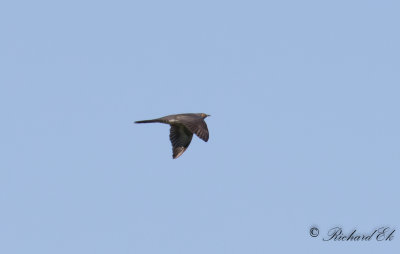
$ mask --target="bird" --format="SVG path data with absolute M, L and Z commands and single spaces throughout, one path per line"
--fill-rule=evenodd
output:
M 210 115 L 203 113 L 185 113 L 183 114 L 178 114 L 170 115 L 150 120 L 134 121 L 138 124 L 145 123 L 162 123 L 170 125 L 170 133 L 169 137 L 172 145 L 172 158 L 176 159 L 182 155 L 186 150 L 190 144 L 194 133 L 201 139 L 206 142 L 208 141 L 209 137 L 209 133 L 206 122 L 203 120 Z

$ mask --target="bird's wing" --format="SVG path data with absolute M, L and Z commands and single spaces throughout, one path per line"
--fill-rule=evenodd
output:
M 202 119 L 180 119 L 180 122 L 193 133 L 194 133 L 200 138 L 206 142 L 207 142 L 209 138 L 209 134 L 206 122 Z
M 192 139 L 193 135 L 191 132 L 182 125 L 171 125 L 170 132 L 170 139 L 173 149 L 173 159 L 175 159 L 182 155 L 185 151 L 189 145 Z

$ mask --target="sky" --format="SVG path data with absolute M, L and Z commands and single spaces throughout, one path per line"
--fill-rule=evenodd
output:
M 399 169 L 400 165 L 400 73 L 399 1 L 174 1 L 21 1 L 0 2 L 0 155 L 0 253 L 14 254 L 127 253 L 153 254 L 288 253 L 400 253 Z M 135 125 L 134 121 L 190 112 L 211 114 L 206 120 L 211 136 L 207 143 L 194 136 L 188 150 L 179 158 L 173 161 L 168 126 L 161 124 Z M 353 231 L 366 235 L 383 226 L 395 231 L 391 241 L 376 241 L 376 234 L 368 241 L 326 241 L 330 230 L 338 226 L 346 236 Z M 319 236 L 310 237 L 311 227 L 319 228 Z

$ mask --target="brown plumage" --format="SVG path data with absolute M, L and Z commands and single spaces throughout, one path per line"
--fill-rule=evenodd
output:
M 202 113 L 188 113 L 186 114 L 182 114 L 170 115 L 163 117 L 155 119 L 149 120 L 137 121 L 134 123 L 163 123 L 168 124 L 171 126 L 169 135 L 173 150 L 173 159 L 175 159 L 182 155 L 189 146 L 193 136 L 193 133 L 206 142 L 207 142 L 209 138 L 209 134 L 207 126 L 204 119 L 210 115 Z

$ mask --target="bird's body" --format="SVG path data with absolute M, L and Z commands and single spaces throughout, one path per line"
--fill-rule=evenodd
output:
M 207 142 L 209 138 L 209 134 L 207 126 L 204 120 L 209 115 L 202 113 L 188 113 L 182 114 L 170 115 L 163 117 L 155 119 L 149 120 L 136 121 L 135 123 L 163 123 L 171 125 L 170 132 L 170 140 L 172 144 L 173 150 L 173 158 L 175 159 L 182 155 L 189 146 L 193 136 L 193 133 L 206 142 Z

